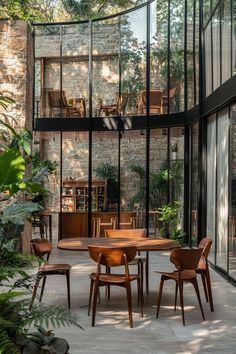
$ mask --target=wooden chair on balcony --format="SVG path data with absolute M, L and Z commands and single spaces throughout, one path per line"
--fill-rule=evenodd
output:
M 169 94 L 170 110 L 171 111 L 175 110 L 174 109 L 173 102 L 173 100 L 176 94 L 177 88 L 178 87 L 172 87 L 171 89 L 170 87 Z M 168 106 L 168 96 L 163 96 L 163 104 L 164 108 L 166 106 Z
M 179 248 L 171 251 L 170 256 L 170 262 L 175 265 L 176 270 L 172 272 L 156 272 L 161 274 L 161 278 L 158 295 L 156 317 L 158 318 L 161 301 L 163 287 L 165 280 L 174 280 L 176 285 L 175 290 L 175 304 L 174 308 L 176 311 L 177 295 L 179 289 L 180 299 L 180 303 L 182 314 L 183 325 L 185 326 L 184 304 L 183 299 L 183 289 L 184 283 L 191 283 L 195 290 L 200 308 L 202 315 L 203 321 L 205 318 L 201 302 L 200 294 L 198 286 L 197 277 L 196 271 L 202 254 L 203 249 L 199 248 L 195 249 L 183 249 Z
M 150 114 L 162 114 L 163 112 L 163 90 L 150 90 L 150 94 L 149 96 L 150 100 L 149 105 L 149 110 Z M 147 102 L 147 92 L 148 91 L 145 90 L 141 91 L 138 106 L 138 114 L 146 114 Z
M 118 95 L 116 102 L 113 104 L 101 104 L 98 115 L 100 117 L 103 112 L 104 112 L 105 116 L 107 116 L 111 115 L 116 116 L 125 115 L 125 112 L 128 100 L 129 94 L 127 93 L 122 93 L 119 97 Z
M 90 314 L 90 308 L 92 302 L 92 326 L 95 326 L 95 321 L 97 304 L 97 300 L 99 291 L 99 287 L 104 286 L 114 286 L 112 285 L 120 286 L 125 288 L 127 293 L 127 298 L 129 318 L 129 324 L 131 329 L 133 326 L 132 305 L 131 281 L 137 281 L 138 287 L 140 307 L 141 316 L 143 316 L 143 295 L 142 286 L 140 282 L 140 278 L 139 274 L 131 274 L 129 271 L 129 266 L 130 262 L 134 259 L 137 251 L 137 248 L 133 246 L 121 247 L 88 246 L 89 254 L 91 259 L 97 263 L 97 268 L 96 272 L 90 274 L 90 288 L 89 305 L 88 314 Z M 124 272 L 119 271 L 119 274 L 115 274 L 103 273 L 101 270 L 101 266 L 105 266 L 105 267 L 110 269 L 120 267 L 124 267 Z
M 66 95 L 64 90 L 49 90 L 48 93 L 49 114 L 49 117 L 61 116 L 66 117 L 75 116 L 79 117 L 80 116 L 80 112 L 75 105 L 70 105 L 67 100 Z
M 71 265 L 67 264 L 54 263 L 54 264 L 48 262 L 52 247 L 51 243 L 45 239 L 34 239 L 30 241 L 35 255 L 43 260 L 46 255 L 46 263 L 41 264 L 38 271 L 34 288 L 30 305 L 30 309 L 32 308 L 37 292 L 41 279 L 43 279 L 43 281 L 40 295 L 39 300 L 41 302 L 46 282 L 47 276 L 54 275 L 62 275 L 66 276 L 67 288 L 68 308 L 70 309 L 71 304 L 70 303 L 70 275 Z

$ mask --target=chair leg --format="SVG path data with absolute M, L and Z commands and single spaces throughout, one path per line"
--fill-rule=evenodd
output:
M 97 298 L 98 294 L 99 282 L 97 281 L 95 281 L 93 287 L 93 302 L 92 319 L 92 327 L 96 326 L 95 325 L 96 310 L 97 304 Z
M 211 283 L 209 269 L 208 269 L 205 274 L 207 286 L 209 300 L 210 306 L 212 313 L 214 310 L 213 301 L 212 292 Z
M 129 316 L 129 320 L 130 328 L 133 328 L 133 324 L 132 309 L 132 305 L 131 290 L 131 286 L 129 281 L 126 285 L 127 296 L 128 310 Z
M 156 318 L 158 318 L 160 306 L 162 294 L 164 282 L 165 280 L 165 278 L 162 274 L 161 279 L 158 293 L 157 306 Z
M 205 274 L 201 274 L 201 276 L 203 287 L 206 300 L 207 303 L 209 301 L 207 292 L 206 279 L 204 275 Z
M 146 275 L 145 273 L 146 285 L 146 292 L 148 296 L 149 292 L 149 254 L 150 253 L 146 252 L 146 258 L 145 271 Z
M 143 316 L 143 307 L 144 301 L 143 292 L 143 288 L 141 279 L 140 278 L 137 280 L 138 286 L 138 296 L 140 307 L 140 312 L 142 318 Z
M 69 310 L 71 308 L 70 293 L 70 270 L 67 270 L 66 273 L 67 290 L 68 306 Z
M 183 324 L 185 327 L 185 320 L 184 309 L 183 294 L 183 281 L 179 281 L 178 287 L 179 287 L 180 298 L 180 302 L 182 315 Z
M 93 290 L 94 282 L 92 278 L 90 281 L 90 292 L 89 297 L 88 312 L 88 316 L 90 315 L 91 303 Z
M 46 281 L 47 276 L 44 276 L 43 279 L 42 288 L 41 289 L 39 301 L 40 303 L 42 300 L 42 299 L 45 287 Z
M 202 306 L 200 295 L 198 284 L 197 279 L 196 277 L 192 282 L 193 285 L 197 296 L 198 301 L 202 315 L 204 321 L 205 319 L 205 318 Z
M 175 300 L 174 307 L 174 311 L 176 311 L 177 302 L 178 288 L 178 284 L 176 281 L 175 292 Z
M 33 291 L 31 300 L 29 308 L 29 310 L 31 310 L 36 296 L 38 287 L 41 279 L 42 278 L 41 276 L 37 276 Z

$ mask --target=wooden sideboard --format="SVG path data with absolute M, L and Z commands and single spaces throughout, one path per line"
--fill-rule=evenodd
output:
M 63 212 L 60 214 L 61 222 L 61 238 L 69 238 L 84 237 L 88 237 L 88 213 L 84 212 L 79 213 L 77 212 Z M 101 218 L 101 223 L 110 223 L 111 218 L 116 219 L 118 218 L 118 214 L 115 212 L 92 212 L 92 218 Z M 136 212 L 122 212 L 120 215 L 120 223 L 129 223 L 132 218 L 136 218 Z M 101 237 L 104 237 L 104 230 L 109 227 L 103 226 L 101 228 Z M 119 228 L 131 228 L 131 226 L 122 226 Z

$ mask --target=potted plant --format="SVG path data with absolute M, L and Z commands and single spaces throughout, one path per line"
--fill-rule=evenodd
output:
M 180 226 L 180 202 L 178 201 L 174 201 L 169 203 L 162 205 L 162 207 L 158 208 L 159 215 L 159 219 L 162 223 L 162 225 L 160 229 L 161 236 L 165 238 L 169 238 L 177 240 L 181 244 L 183 243 L 184 233 Z
M 117 209 L 118 188 L 118 171 L 117 167 L 109 163 L 102 163 L 97 167 L 96 172 L 96 177 L 100 179 L 108 181 L 107 182 L 107 204 L 106 208 L 108 211 L 112 211 L 112 209 Z

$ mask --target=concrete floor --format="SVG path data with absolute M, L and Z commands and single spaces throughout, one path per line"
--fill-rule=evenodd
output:
M 183 328 L 181 314 L 179 307 L 175 313 L 173 309 L 174 293 L 174 284 L 170 281 L 165 284 L 159 318 L 156 320 L 156 299 L 160 276 L 153 271 L 173 269 L 169 262 L 169 252 L 156 252 L 150 253 L 150 295 L 145 295 L 144 318 L 139 317 L 139 309 L 136 296 L 136 286 L 133 287 L 133 309 L 134 329 L 129 329 L 125 290 L 118 287 L 112 287 L 111 300 L 107 302 L 102 288 L 102 300 L 97 309 L 96 324 L 95 328 L 91 328 L 91 318 L 87 314 L 87 309 L 89 286 L 88 274 L 95 269 L 96 264 L 90 261 L 86 252 L 76 252 L 64 251 L 54 248 L 51 257 L 51 262 L 66 262 L 72 264 L 71 280 L 72 310 L 78 317 L 78 322 L 85 330 L 73 327 L 66 327 L 55 330 L 56 335 L 65 338 L 70 344 L 70 354 L 98 354 L 102 353 L 145 354 L 192 354 L 199 353 L 204 354 L 217 353 L 236 354 L 236 288 L 215 272 L 211 272 L 215 311 L 211 312 L 209 306 L 205 301 L 201 281 L 199 281 L 206 321 L 202 321 L 195 294 L 191 285 L 185 285 L 185 302 L 186 326 Z M 66 305 L 66 285 L 64 276 L 50 276 L 47 282 L 43 301 L 48 304 L 57 304 Z

